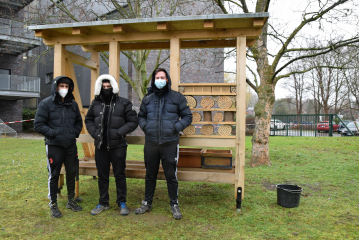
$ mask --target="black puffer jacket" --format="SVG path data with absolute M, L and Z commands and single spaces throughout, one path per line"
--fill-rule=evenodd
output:
M 107 125 L 107 138 L 108 149 L 110 149 L 122 146 L 127 146 L 126 135 L 136 129 L 138 125 L 138 121 L 137 114 L 133 107 L 132 103 L 127 99 L 118 96 L 117 93 L 119 92 L 114 92 L 110 105 L 109 109 L 109 113 Z M 95 97 L 88 111 L 86 116 L 85 121 L 86 126 L 89 133 L 95 140 L 95 147 L 100 148 L 103 141 L 103 124 L 104 118 L 105 102 L 102 95 L 100 94 Z M 118 90 L 117 83 L 111 82 L 114 91 Z M 101 87 L 102 79 L 101 80 L 101 84 L 96 84 L 96 88 Z M 99 89 L 94 90 L 97 91 L 99 94 L 100 90 Z
M 157 87 L 154 85 L 155 75 L 153 72 L 152 77 L 151 86 L 148 90 L 148 94 L 143 98 L 140 108 L 140 111 L 138 115 L 139 119 L 139 124 L 141 128 L 145 133 L 145 140 L 153 143 L 164 144 L 177 144 L 179 140 L 179 132 L 182 131 L 192 123 L 192 114 L 188 106 L 187 101 L 181 93 L 171 90 L 171 79 L 166 71 L 168 82 L 164 90 L 166 91 L 158 91 Z
M 82 129 L 83 124 L 81 115 L 77 104 L 74 100 L 72 92 L 74 88 L 73 80 L 65 76 L 61 76 L 53 79 L 51 91 L 53 95 L 41 101 L 36 112 L 34 123 L 34 127 L 36 131 L 45 136 L 45 143 L 49 145 L 58 145 L 66 147 L 76 143 L 76 139 L 79 135 Z M 64 102 L 57 92 L 57 81 L 62 78 L 66 78 L 70 80 L 71 84 L 70 84 L 68 93 L 65 97 Z

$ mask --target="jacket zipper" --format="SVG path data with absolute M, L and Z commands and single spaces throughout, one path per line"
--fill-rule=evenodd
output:
M 159 144 L 161 144 L 161 137 L 160 139 L 161 134 L 161 130 L 162 124 L 161 119 L 162 107 L 161 109 L 162 105 L 162 100 L 160 97 L 159 102 L 160 102 L 159 109 L 159 126 L 160 124 L 159 131 Z
M 104 105 L 102 113 L 101 124 L 100 140 L 100 143 L 98 147 L 100 149 L 102 143 L 102 139 L 103 125 L 104 113 L 106 106 L 107 105 L 103 102 Z
M 107 144 L 108 144 L 107 149 L 109 152 L 110 148 L 109 133 L 110 120 L 111 116 L 111 106 L 113 98 L 112 96 L 111 101 L 109 107 L 109 113 L 107 127 Z

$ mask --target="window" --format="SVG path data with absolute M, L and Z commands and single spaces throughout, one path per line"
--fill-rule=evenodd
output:
M 53 79 L 53 73 L 48 73 L 50 74 L 46 74 L 45 84 L 51 84 Z

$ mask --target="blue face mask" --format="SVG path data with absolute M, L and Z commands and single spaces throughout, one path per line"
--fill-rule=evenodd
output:
M 166 86 L 166 80 L 158 79 L 156 79 L 155 82 L 155 86 L 159 89 L 161 89 Z

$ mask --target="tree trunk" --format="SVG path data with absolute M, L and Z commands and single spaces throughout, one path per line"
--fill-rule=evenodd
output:
M 258 89 L 258 101 L 255 107 L 255 128 L 254 133 L 252 139 L 252 157 L 250 162 L 250 166 L 254 167 L 260 165 L 271 165 L 270 161 L 269 152 L 269 144 L 270 124 L 274 102 L 275 100 L 274 90 L 275 86 L 272 84 L 264 83 L 267 81 L 260 81 L 262 82 Z

